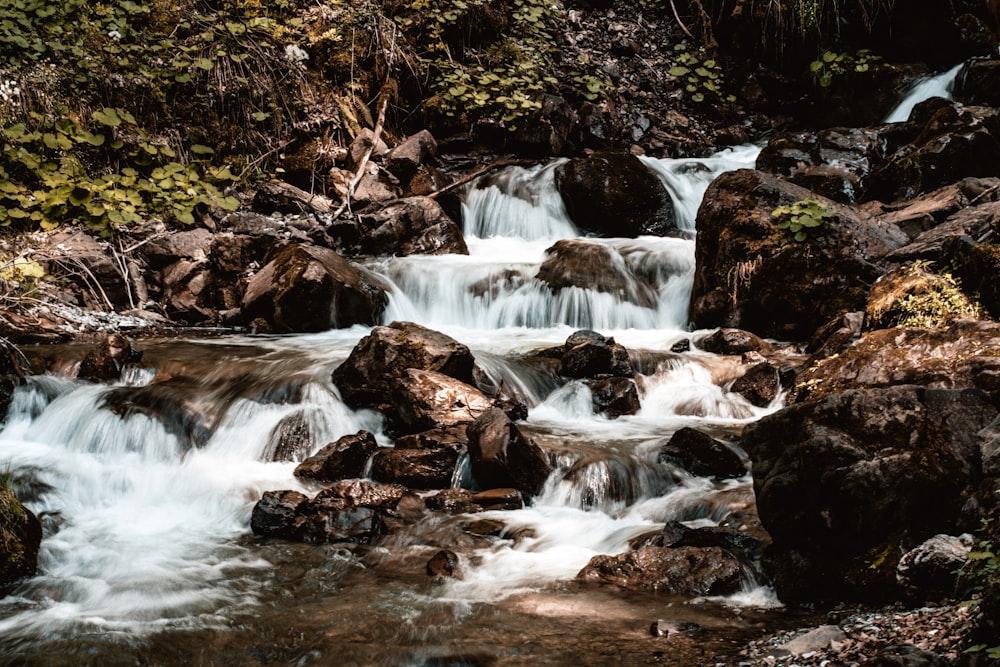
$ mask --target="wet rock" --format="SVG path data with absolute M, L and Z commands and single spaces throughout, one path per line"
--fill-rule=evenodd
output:
M 523 508 L 524 504 L 521 494 L 518 490 L 510 488 L 499 488 L 476 492 L 458 488 L 449 488 L 426 498 L 428 508 L 451 513 L 474 513 L 482 511 L 505 510 L 514 510 Z
M 407 488 L 398 484 L 379 483 L 366 480 L 343 480 L 333 484 L 322 491 L 315 497 L 314 502 L 321 503 L 333 500 L 343 500 L 348 506 L 365 507 L 387 511 L 395 510 L 399 503 L 410 492 Z
M 964 106 L 960 107 L 950 106 L 937 111 L 924 126 L 919 136 L 910 144 L 898 150 L 864 179 L 864 198 L 889 202 L 910 199 L 918 195 L 971 176 L 980 177 L 995 176 L 1000 170 L 1000 110 L 987 107 Z
M 262 458 L 266 461 L 302 461 L 313 448 L 313 436 L 308 417 L 305 411 L 299 410 L 283 418 L 279 422 L 271 431 Z
M 827 397 L 847 389 L 866 387 L 887 387 L 899 384 L 911 384 L 940 388 L 980 387 L 992 393 L 995 375 L 1000 369 L 1000 324 L 977 320 L 953 320 L 945 328 L 902 327 L 868 332 L 838 356 L 814 363 L 798 376 L 796 401 Z
M 742 355 L 748 352 L 766 353 L 775 350 L 774 346 L 751 332 L 732 328 L 721 328 L 712 333 L 694 340 L 693 344 L 704 351 L 722 355 Z
M 654 287 L 634 274 L 617 251 L 605 245 L 578 239 L 559 240 L 546 251 L 546 258 L 535 277 L 555 292 L 565 289 L 590 289 L 617 296 L 621 300 L 647 308 L 654 308 L 658 298 Z
M 952 536 L 943 534 L 934 536 L 904 554 L 900 559 L 896 569 L 896 578 L 900 585 L 917 601 L 943 600 L 955 594 L 958 580 L 958 572 L 965 564 L 973 543 L 972 535 Z
M 659 180 L 637 157 L 624 153 L 603 152 L 587 158 L 575 158 L 556 168 L 556 184 L 571 219 L 581 229 L 608 237 L 634 237 L 645 234 L 663 235 L 676 230 L 673 207 L 668 192 Z
M 699 477 L 713 477 L 717 479 L 737 478 L 747 474 L 747 468 L 741 457 L 732 448 L 704 433 L 689 427 L 684 427 L 676 432 L 661 449 L 657 456 L 657 462 L 668 463 L 678 466 Z
M 493 406 L 493 402 L 475 387 L 438 372 L 410 368 L 395 382 L 390 396 L 391 408 L 389 414 L 394 428 L 403 433 L 415 433 L 436 427 L 449 427 L 472 422 Z
M 306 495 L 295 491 L 283 490 L 265 492 L 260 500 L 254 506 L 251 517 L 251 528 L 255 534 L 268 537 L 294 538 L 299 528 L 299 507 L 309 499 Z
M 455 552 L 448 550 L 441 550 L 434 555 L 428 562 L 426 568 L 427 574 L 432 577 L 451 578 L 461 578 L 460 560 L 458 556 Z
M 215 430 L 220 414 L 217 410 L 212 410 L 207 402 L 198 400 L 200 384 L 181 378 L 154 383 L 143 387 L 117 386 L 104 393 L 100 408 L 109 410 L 125 420 L 138 413 L 159 422 L 164 431 L 177 437 L 180 447 L 184 450 L 204 445 Z
M 306 543 L 319 544 L 342 542 L 352 542 L 360 544 L 370 544 L 387 533 L 387 529 L 383 517 L 374 509 L 367 507 L 348 507 L 340 510 L 330 509 L 307 514 L 301 523 L 297 537 Z
M 397 177 L 400 182 L 407 183 L 411 180 L 421 166 L 434 164 L 437 157 L 437 143 L 432 134 L 426 130 L 421 131 L 404 139 L 384 156 L 383 162 L 387 169 Z
M 107 381 L 114 381 L 120 379 L 122 370 L 130 365 L 136 364 L 141 360 L 143 353 L 135 344 L 133 340 L 121 334 L 115 333 L 107 336 L 86 354 L 80 365 L 77 375 L 80 379 L 98 382 Z
M 371 456 L 378 448 L 374 436 L 366 431 L 361 431 L 356 434 L 344 436 L 332 443 L 326 445 L 313 455 L 307 458 L 294 469 L 295 476 L 320 481 L 334 481 L 344 479 L 361 477 Z
M 468 384 L 474 383 L 473 370 L 475 363 L 469 348 L 446 335 L 413 323 L 394 322 L 389 325 L 377 327 L 357 344 L 346 361 L 333 372 L 333 379 L 347 404 L 354 408 L 373 408 L 383 410 L 390 408 L 389 397 L 396 380 L 405 377 L 408 368 L 438 372 Z
M 844 313 L 862 309 L 869 285 L 883 272 L 880 259 L 906 242 L 906 237 L 897 229 L 828 200 L 821 202 L 833 212 L 832 227 L 799 243 L 787 231 L 777 227 L 771 214 L 775 208 L 815 196 L 807 190 L 755 170 L 738 170 L 722 174 L 710 185 L 698 214 L 698 242 L 696 246 L 696 272 L 691 301 L 691 316 L 696 328 L 735 327 L 780 340 L 807 340 L 816 329 Z
M 257 319 L 265 321 L 273 332 L 293 332 L 320 331 L 357 324 L 375 324 L 387 301 L 383 288 L 364 271 L 357 268 L 332 250 L 320 247 L 292 244 L 284 249 L 249 281 L 242 303 L 245 320 L 250 323 Z
M 997 417 L 997 408 L 979 390 L 945 390 L 906 385 L 884 388 L 851 390 L 792 406 L 762 418 L 745 429 L 740 443 L 751 456 L 758 513 L 773 540 L 762 562 L 781 600 L 790 603 L 812 600 L 878 600 L 897 599 L 901 593 L 894 571 L 902 553 L 935 534 L 963 532 L 979 523 L 975 498 L 982 476 L 978 432 Z
M 690 595 L 729 595 L 741 589 L 744 575 L 740 562 L 718 547 L 698 548 L 694 547 L 664 548 L 660 547 L 646 547 L 614 556 L 606 555 L 595 556 L 576 576 L 584 582 L 611 584 L 627 590 L 643 590 L 669 594 Z
M 992 107 L 1000 107 L 1000 60 L 992 59 L 974 59 L 966 61 L 955 80 L 954 98 L 966 105 L 972 105 Z
M 596 413 L 603 414 L 613 419 L 625 415 L 636 414 L 641 408 L 638 389 L 634 380 L 630 378 L 618 377 L 588 380 L 587 385 L 591 388 L 593 409 Z
M 436 201 L 428 197 L 408 197 L 379 208 L 376 212 L 359 216 L 359 232 L 358 251 L 363 254 L 376 255 L 407 256 L 417 254 L 435 255 L 444 254 L 468 254 L 468 249 L 460 228 L 442 209 Z
M 20 578 L 33 576 L 36 572 L 38 553 L 42 537 L 42 527 L 38 518 L 19 502 L 10 488 L 0 486 L 0 587 L 4 587 Z
M 451 487 L 460 454 L 452 449 L 413 449 L 383 448 L 375 454 L 372 465 L 371 476 L 375 481 L 401 484 L 413 489 L 439 489 Z
M 731 392 L 740 394 L 752 404 L 758 407 L 767 407 L 776 399 L 782 388 L 779 369 L 767 361 L 752 365 L 742 376 L 735 380 L 729 388 Z
M 396 438 L 395 449 L 421 449 L 426 450 L 449 449 L 457 453 L 463 453 L 467 451 L 467 423 L 463 422 L 452 426 L 440 426 L 419 433 L 403 435 Z
M 630 378 L 634 376 L 627 350 L 612 339 L 590 330 L 580 330 L 571 335 L 564 345 L 558 368 L 559 374 L 567 377 L 596 379 L 610 375 L 619 378 Z
M 541 448 L 521 432 L 500 408 L 491 408 L 481 415 L 468 429 L 470 461 L 473 475 L 481 488 L 512 487 L 529 496 L 537 495 L 541 490 L 552 469 L 548 460 Z

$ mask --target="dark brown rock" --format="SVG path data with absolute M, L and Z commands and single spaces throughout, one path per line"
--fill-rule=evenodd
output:
M 30 371 L 30 365 L 19 348 L 4 337 L 0 337 L 0 424 L 5 418 L 16 387 L 24 384 L 27 375 Z
M 297 523 L 299 515 L 299 507 L 309 499 L 306 495 L 295 491 L 285 490 L 283 491 L 267 491 L 255 505 L 252 512 L 251 521 L 251 528 L 255 534 L 267 537 L 274 537 L 293 538 L 299 529 Z
M 326 445 L 295 468 L 294 474 L 298 477 L 313 479 L 320 481 L 335 481 L 343 479 L 361 477 L 365 469 L 368 460 L 378 447 L 373 435 L 365 430 L 356 434 L 343 436 L 335 442 Z
M 462 513 L 473 513 L 484 511 L 521 509 L 524 505 L 522 497 L 518 490 L 510 488 L 499 488 L 476 492 L 460 488 L 449 488 L 426 498 L 428 508 L 455 514 Z
M 262 458 L 267 461 L 302 461 L 314 447 L 314 438 L 307 414 L 304 410 L 298 410 L 281 419 L 270 433 Z
M 980 521 L 975 498 L 983 476 L 978 433 L 998 416 L 997 409 L 980 390 L 943 390 L 906 385 L 883 388 L 851 390 L 786 408 L 747 426 L 740 443 L 751 456 L 758 513 L 773 542 L 765 553 L 764 570 L 772 579 L 780 599 L 788 603 L 810 600 L 856 600 L 883 601 L 901 596 L 895 568 L 903 553 L 936 533 L 958 534 L 972 528 Z
M 375 481 L 401 484 L 413 489 L 443 489 L 451 486 L 460 454 L 450 448 L 434 449 L 410 449 L 384 448 L 377 452 L 372 463 L 371 476 Z
M 547 94 L 540 97 L 541 108 L 533 112 L 517 126 L 509 140 L 509 145 L 517 154 L 547 158 L 563 154 L 577 123 L 577 115 L 567 101 L 561 97 Z
M 194 324 L 207 321 L 215 315 L 213 308 L 212 289 L 213 278 L 209 270 L 209 265 L 207 261 L 182 260 L 170 265 L 163 270 L 161 276 L 163 306 L 169 316 L 174 319 Z M 239 306 L 234 297 L 231 307 Z
M 523 435 L 500 408 L 490 408 L 468 428 L 470 462 L 473 475 L 480 486 L 486 488 L 512 487 L 529 496 L 537 495 L 541 490 L 552 469 L 544 453 L 534 442 Z
M 435 371 L 470 385 L 474 382 L 473 373 L 475 362 L 469 348 L 446 335 L 409 322 L 394 322 L 389 325 L 377 327 L 357 344 L 346 361 L 333 372 L 333 379 L 347 404 L 355 408 L 365 407 L 385 410 L 390 407 L 390 394 L 397 379 L 405 377 L 408 369 Z
M 752 404 L 758 407 L 767 407 L 776 399 L 783 387 L 780 378 L 779 369 L 767 361 L 752 365 L 742 376 L 735 380 L 729 388 L 731 392 L 740 394 Z
M 604 236 L 633 238 L 642 234 L 662 235 L 675 231 L 676 227 L 672 202 L 666 189 L 656 176 L 636 157 L 625 153 L 602 152 L 587 158 L 574 158 L 556 169 L 556 183 L 570 217 L 579 228 Z
M 47 244 L 53 249 L 51 253 L 52 259 L 39 261 L 47 273 L 58 279 L 65 279 L 67 284 L 73 286 L 75 293 L 85 307 L 99 312 L 134 307 L 121 267 L 111 257 L 111 251 L 107 242 L 98 240 L 82 230 L 58 232 L 47 239 Z
M 376 143 L 374 132 L 367 128 L 362 128 L 361 132 L 355 137 L 348 150 L 348 161 L 347 166 L 351 169 L 355 169 L 359 166 L 361 161 L 368 150 L 371 149 L 371 159 L 380 159 L 389 151 L 388 147 L 380 137 Z
M 727 595 L 737 592 L 742 586 L 745 577 L 743 567 L 739 561 L 718 547 L 681 547 L 675 548 L 646 547 L 615 556 L 601 555 L 593 557 L 586 567 L 577 574 L 577 578 L 585 582 L 611 584 L 627 590 L 643 590 L 669 594 L 688 595 Z
M 4 587 L 20 578 L 33 576 L 36 572 L 38 553 L 42 537 L 42 529 L 39 519 L 28 509 L 19 502 L 10 488 L 0 486 L 0 587 Z
M 243 298 L 244 319 L 249 323 L 259 318 L 265 321 L 274 332 L 320 331 L 357 324 L 375 324 L 387 301 L 383 288 L 364 271 L 357 268 L 333 251 L 321 247 L 292 244 L 284 249 L 250 280 Z
M 352 507 L 365 507 L 387 511 L 394 510 L 400 502 L 409 492 L 406 488 L 398 484 L 391 484 L 379 483 L 366 480 L 344 480 L 335 483 L 323 490 L 312 501 L 318 503 L 340 500 Z
M 655 287 L 632 272 L 617 251 L 605 245 L 578 239 L 559 240 L 546 251 L 546 258 L 535 277 L 544 283 L 554 292 L 569 288 L 590 289 L 614 295 L 622 300 L 646 308 L 654 308 L 658 300 Z
M 408 197 L 383 206 L 376 211 L 359 216 L 360 236 L 357 249 L 361 254 L 404 256 L 419 254 L 433 255 L 444 254 L 468 254 L 468 249 L 460 228 L 442 209 L 436 201 L 428 197 Z
M 954 97 L 964 104 L 981 106 L 1000 107 L 1000 60 L 994 59 L 974 59 L 966 62 L 960 70 L 955 82 Z
M 329 509 L 308 514 L 304 517 L 299 529 L 299 539 L 307 543 L 318 544 L 342 542 L 351 542 L 361 544 L 370 544 L 387 533 L 387 529 L 383 517 L 374 509 L 366 507 L 348 507 L 340 510 Z
M 621 378 L 632 378 L 634 374 L 627 350 L 615 341 L 591 330 L 581 330 L 572 334 L 565 343 L 557 371 L 566 377 L 595 379 L 610 376 Z
M 657 457 L 658 462 L 675 464 L 696 476 L 721 479 L 741 477 L 747 473 L 747 468 L 741 457 L 732 448 L 710 436 L 690 427 L 684 427 L 676 432 L 661 449 Z
M 596 413 L 604 414 L 612 419 L 625 415 L 631 415 L 637 413 L 641 408 L 637 386 L 633 379 L 622 377 L 613 377 L 586 381 L 592 392 L 592 403 Z
M 415 134 L 407 137 L 385 155 L 383 161 L 387 169 L 397 177 L 400 182 L 407 183 L 411 180 L 421 166 L 434 164 L 437 157 L 437 143 L 432 134 L 425 129 Z
M 121 334 L 115 333 L 107 336 L 86 354 L 81 363 L 77 375 L 81 379 L 93 381 L 111 381 L 120 379 L 122 370 L 128 366 L 137 363 L 141 360 L 143 353 L 131 339 Z
M 154 270 L 161 270 L 174 263 L 183 260 L 198 262 L 206 261 L 213 241 L 213 234 L 206 229 L 200 228 L 181 231 L 177 231 L 158 237 L 154 237 L 141 247 L 142 255 L 149 267 Z
M 833 212 L 832 227 L 797 243 L 786 230 L 777 228 L 771 213 L 778 207 L 813 197 L 809 191 L 758 171 L 738 170 L 722 174 L 710 185 L 698 213 L 695 280 L 691 300 L 691 317 L 696 328 L 735 327 L 780 340 L 807 340 L 816 329 L 844 313 L 862 309 L 869 285 L 882 273 L 880 259 L 907 241 L 899 230 L 828 200 L 821 203 Z
M 768 353 L 774 350 L 774 346 L 751 332 L 729 328 L 721 328 L 716 331 L 703 337 L 694 340 L 694 345 L 707 352 L 723 355 L 742 355 L 748 352 Z

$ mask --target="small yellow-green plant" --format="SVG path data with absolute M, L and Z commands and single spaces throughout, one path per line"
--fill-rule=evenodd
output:
M 982 628 L 975 627 L 988 622 L 997 623 L 996 619 L 985 618 L 986 611 L 982 607 L 989 605 L 995 610 L 998 605 L 996 596 L 1000 595 L 1000 547 L 989 537 L 992 522 L 998 519 L 985 519 L 982 524 L 980 535 L 971 551 L 966 555 L 966 563 L 959 571 L 960 580 L 973 594 L 973 598 L 963 603 L 970 607 L 973 613 L 973 627 L 968 628 L 977 635 L 983 634 Z M 981 653 L 991 660 L 1000 660 L 1000 644 L 994 644 L 995 636 L 989 644 L 981 641 L 966 648 L 967 653 Z M 985 637 L 977 636 L 977 640 Z
M 865 48 L 852 54 L 841 52 L 826 51 L 818 58 L 810 63 L 810 70 L 816 82 L 822 87 L 829 87 L 835 78 L 850 72 L 859 73 L 868 72 L 880 66 L 881 58 Z
M 675 65 L 669 69 L 669 74 L 680 79 L 685 82 L 685 90 L 693 102 L 702 102 L 708 100 L 719 102 L 732 102 L 736 100 L 735 96 L 724 92 L 724 77 L 720 66 L 716 59 L 709 57 L 703 50 L 691 51 L 685 43 L 675 45 Z
M 828 205 L 811 196 L 791 204 L 779 206 L 772 210 L 771 215 L 778 229 L 784 229 L 791 233 L 796 241 L 801 242 L 807 240 L 811 236 L 833 226 L 834 210 Z

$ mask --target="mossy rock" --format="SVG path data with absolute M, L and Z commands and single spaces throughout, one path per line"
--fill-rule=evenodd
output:
M 10 488 L 0 487 L 0 588 L 22 578 L 32 576 L 37 568 L 37 560 L 42 534 L 41 525 L 37 517 L 19 502 Z

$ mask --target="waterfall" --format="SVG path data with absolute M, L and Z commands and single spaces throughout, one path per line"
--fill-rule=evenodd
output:
M 940 97 L 951 99 L 954 82 L 963 64 L 958 64 L 945 72 L 919 80 L 909 88 L 901 102 L 894 108 L 886 118 L 884 122 L 889 123 L 904 122 L 908 120 L 913 108 L 919 103 L 932 97 Z
M 741 502 L 753 502 L 748 479 L 722 484 L 694 477 L 656 460 L 659 445 L 684 425 L 733 430 L 767 412 L 722 389 L 713 376 L 708 353 L 670 354 L 670 346 L 686 336 L 688 301 L 693 278 L 695 213 L 711 180 L 725 170 L 753 166 L 758 148 L 740 146 L 703 159 L 642 159 L 671 193 L 681 234 L 673 238 L 584 239 L 569 219 L 552 181 L 557 162 L 529 169 L 517 167 L 481 179 L 468 190 L 464 205 L 464 229 L 471 255 L 376 258 L 367 263 L 391 288 L 386 320 L 410 320 L 449 334 L 470 347 L 487 375 L 523 399 L 532 408 L 522 428 L 559 462 L 543 493 L 527 509 L 482 515 L 505 522 L 505 534 L 522 533 L 478 551 L 465 579 L 442 589 L 441 600 L 492 601 L 571 578 L 593 555 L 625 552 L 631 540 L 672 520 L 713 522 L 723 518 L 735 493 Z M 90 632 L 120 632 L 134 638 L 170 629 L 222 628 L 251 607 L 267 625 L 268 604 L 254 605 L 264 595 L 275 595 L 261 583 L 271 565 L 247 538 L 251 507 L 266 489 L 308 490 L 291 474 L 298 460 L 338 437 L 366 428 L 389 447 L 379 414 L 347 408 L 330 378 L 332 372 L 367 331 L 359 328 L 296 336 L 148 342 L 147 366 L 110 385 L 39 375 L 17 390 L 0 438 L 0 466 L 8 469 L 25 502 L 46 524 L 38 574 L 0 602 L 0 647 Z M 561 344 L 576 328 L 595 329 L 652 358 L 641 377 L 640 413 L 613 420 L 595 413 L 586 383 L 565 381 L 527 361 L 527 354 Z M 537 276 L 551 246 L 567 238 L 602 251 L 624 286 L 614 293 L 586 285 L 553 289 Z M 360 624 L 371 595 L 353 595 Z M 293 447 L 278 446 L 274 439 L 286 431 L 298 438 Z M 469 483 L 468 461 L 463 461 L 455 483 Z

